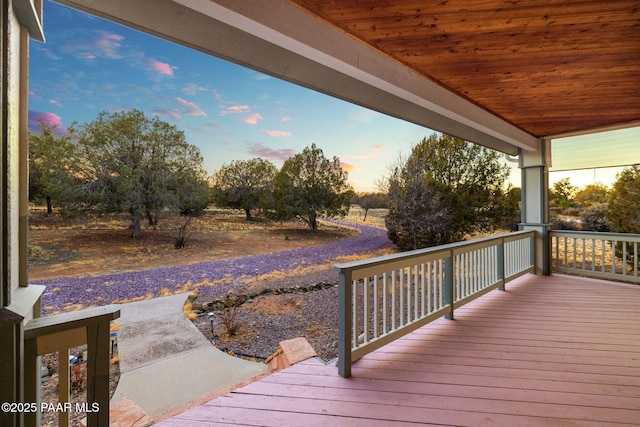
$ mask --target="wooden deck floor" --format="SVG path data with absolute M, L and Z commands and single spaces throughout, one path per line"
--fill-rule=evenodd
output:
M 336 367 L 312 359 L 293 366 L 158 424 L 164 426 L 258 425 L 263 426 L 386 426 L 413 425 L 502 426 L 640 426 L 640 287 L 560 275 L 548 277 L 527 275 L 507 285 L 507 292 L 495 291 L 456 311 L 456 321 L 441 319 L 363 358 L 353 366 L 353 378 L 345 379 L 338 376 Z

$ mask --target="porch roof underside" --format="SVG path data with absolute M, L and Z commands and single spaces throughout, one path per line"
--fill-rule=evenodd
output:
M 508 153 L 517 154 L 518 149 L 537 150 L 540 138 L 628 127 L 640 124 L 640 11 L 640 2 L 627 0 L 607 1 L 461 1 L 388 0 L 380 1 L 271 0 L 244 2 L 221 0 L 56 0 L 63 3 L 189 47 L 383 113 Z

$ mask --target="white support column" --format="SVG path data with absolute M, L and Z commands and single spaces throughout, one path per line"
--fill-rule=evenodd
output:
M 549 220 L 548 195 L 549 184 L 548 171 L 551 161 L 550 140 L 540 139 L 538 151 L 530 151 L 520 150 L 519 166 L 522 174 L 522 212 L 520 230 L 532 230 L 536 232 L 535 247 L 535 274 L 551 275 L 551 252 L 549 231 L 552 229 Z

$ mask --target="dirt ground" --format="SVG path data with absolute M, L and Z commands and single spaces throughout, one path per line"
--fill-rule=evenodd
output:
M 144 269 L 163 266 L 183 265 L 198 262 L 308 247 L 344 239 L 354 235 L 356 231 L 324 223 L 320 225 L 320 232 L 313 232 L 301 221 L 275 222 L 260 218 L 247 222 L 242 212 L 210 209 L 192 220 L 188 227 L 186 248 L 177 250 L 174 246 L 179 227 L 184 224 L 185 218 L 160 218 L 157 226 L 143 225 L 142 238 L 135 240 L 130 237 L 129 222 L 127 215 L 111 215 L 100 217 L 64 218 L 57 213 L 47 216 L 43 209 L 34 208 L 29 217 L 29 278 L 34 281 L 61 277 L 91 275 Z
M 61 277 L 90 275 L 177 265 L 308 247 L 353 237 L 357 232 L 348 228 L 322 223 L 319 232 L 311 232 L 303 222 L 275 222 L 260 218 L 247 222 L 243 213 L 212 209 L 192 220 L 188 228 L 186 248 L 176 250 L 174 243 L 180 226 L 184 224 L 184 218 L 161 218 L 157 226 L 143 225 L 142 239 L 134 240 L 130 236 L 128 215 L 110 215 L 99 217 L 64 218 L 59 214 L 47 215 L 43 208 L 31 209 L 29 220 L 29 280 L 40 280 Z M 271 332 L 283 328 L 274 328 L 274 320 L 295 336 L 309 335 L 308 327 L 317 334 L 335 334 L 335 321 L 321 322 L 330 324 L 326 328 L 317 323 L 301 326 L 304 322 L 292 323 L 290 318 L 271 318 L 285 314 L 299 319 L 303 317 L 304 295 L 291 295 L 283 301 L 282 295 L 262 299 L 246 306 L 239 318 L 243 326 L 238 334 L 223 341 L 210 340 L 221 347 L 243 348 L 241 343 L 249 341 L 256 345 L 256 325 L 269 324 Z M 57 354 L 44 356 L 43 365 L 51 369 L 52 379 L 43 383 L 42 402 L 57 403 Z M 110 387 L 112 394 L 120 377 L 117 363 L 111 366 Z M 257 343 L 272 352 L 281 336 L 277 334 L 267 341 Z M 43 425 L 56 425 L 57 421 L 54 413 L 43 414 Z M 208 324 L 201 318 L 196 323 L 207 338 L 211 339 Z M 72 401 L 87 401 L 82 392 L 72 397 Z M 82 414 L 74 414 L 70 424 L 77 425 Z M 263 338 L 272 335 L 263 330 Z M 71 351 L 81 353 L 82 348 Z M 325 336 L 324 341 L 334 341 Z M 250 347 L 249 352 L 257 352 Z

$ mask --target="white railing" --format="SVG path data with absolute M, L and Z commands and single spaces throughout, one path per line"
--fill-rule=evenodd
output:
M 351 373 L 351 364 L 366 354 L 444 315 L 453 319 L 454 310 L 472 300 L 496 288 L 504 289 L 505 283 L 534 269 L 534 231 L 524 231 L 504 235 L 457 243 L 336 265 L 340 280 L 339 299 L 340 303 L 338 368 L 341 376 L 348 377 Z
M 110 322 L 120 316 L 120 307 L 111 305 L 34 319 L 28 322 L 24 329 L 24 366 L 25 402 L 36 402 L 35 411 L 27 411 L 24 415 L 24 426 L 41 426 L 41 408 L 40 390 L 41 386 L 39 357 L 49 353 L 58 352 L 59 370 L 58 403 L 63 410 L 57 409 L 59 426 L 69 426 L 69 415 L 72 410 L 70 405 L 69 368 L 69 349 L 87 344 L 87 374 L 86 401 L 83 408 L 87 411 L 87 427 L 109 426 L 109 376 Z
M 640 238 L 639 234 L 565 231 L 553 230 L 551 234 L 552 256 L 552 270 L 558 272 L 640 283 L 639 265 L 638 261 Z

